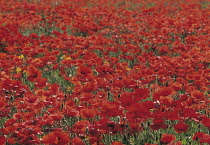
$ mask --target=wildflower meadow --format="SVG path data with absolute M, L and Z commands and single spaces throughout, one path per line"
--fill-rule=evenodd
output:
M 0 0 L 0 145 L 210 145 L 210 0 L 92 0 Z

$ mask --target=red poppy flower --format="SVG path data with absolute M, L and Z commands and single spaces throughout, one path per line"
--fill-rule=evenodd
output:
M 170 120 L 179 120 L 180 118 L 178 112 L 178 110 L 174 110 L 174 111 L 167 112 L 167 117 L 166 118 Z
M 55 137 L 54 132 L 53 132 L 49 133 L 49 134 L 42 137 L 42 142 L 45 144 L 58 144 L 58 139 L 59 138 Z
M 3 112 L 3 111 L 8 104 L 5 98 L 1 97 L 3 98 L 0 100 L 0 111 Z
M 19 113 L 14 113 L 13 116 L 13 118 L 18 120 L 22 118 L 23 117 L 23 113 L 17 112 Z
M 57 59 L 57 57 L 55 56 L 50 56 L 48 57 L 50 61 L 55 62 Z
M 81 96 L 80 99 L 80 101 L 87 101 L 91 99 L 93 99 L 93 94 L 91 93 L 83 93 L 79 96 Z
M 36 87 L 43 88 L 46 86 L 47 82 L 47 78 L 37 78 L 35 85 Z
M 201 132 L 196 132 L 193 137 L 193 138 L 191 139 L 196 141 L 200 139 L 205 133 Z
M 163 104 L 169 107 L 170 107 L 174 100 L 171 96 L 165 96 L 167 97 L 160 96 L 160 97 L 159 101 Z
M 66 106 L 65 111 L 65 115 L 69 117 L 73 117 L 74 116 L 79 117 L 79 112 L 76 108 L 72 107 Z
M 22 74 L 21 73 L 17 73 L 12 76 L 17 79 L 22 77 Z
M 34 93 L 28 92 L 24 95 L 26 96 L 22 99 L 25 99 L 23 100 L 29 103 L 36 103 L 34 102 L 38 103 L 39 97 L 38 96 L 33 94 Z
M 189 96 L 190 95 L 185 94 L 181 94 L 183 95 L 180 95 L 180 100 L 183 101 L 184 101 L 188 100 Z
M 73 126 L 76 131 L 85 132 L 86 131 L 86 127 L 91 124 L 90 123 L 90 122 L 86 120 L 82 121 L 77 121 Z
M 10 144 L 16 144 L 17 142 L 15 137 L 8 137 L 7 139 L 7 143 Z
M 178 134 L 179 133 L 186 132 L 188 129 L 190 127 L 182 122 L 179 123 L 175 125 L 174 124 L 174 128 Z
M 43 115 L 42 120 L 40 120 L 39 124 L 42 125 L 46 125 L 46 124 L 50 125 L 54 123 L 54 121 L 52 117 L 48 114 L 44 114 L 44 117 Z
M 187 74 L 186 78 L 189 80 L 193 80 L 194 78 L 192 74 Z
M 200 90 L 195 90 L 191 91 L 191 96 L 194 98 L 198 99 L 202 99 L 204 97 L 204 93 L 199 91 Z
M 37 39 L 38 37 L 39 36 L 35 33 L 32 33 L 28 36 L 34 39 Z
M 184 108 L 183 111 L 179 112 L 179 116 L 181 117 L 188 118 L 188 117 L 193 118 L 198 118 L 198 114 L 197 114 L 195 109 L 189 108 Z
M 22 83 L 21 81 L 9 79 L 6 79 L 2 82 L 1 87 L 3 89 L 5 93 L 9 93 L 9 91 L 13 91 L 13 92 L 18 90 L 18 87 L 19 89 Z
M 206 143 L 210 144 L 210 135 L 209 134 L 205 134 L 201 136 L 203 137 L 200 138 L 200 144 Z
M 168 134 L 162 134 L 162 136 L 160 140 L 162 143 L 167 143 L 165 144 L 171 143 L 176 140 L 176 137 L 174 135 Z
M 172 95 L 174 92 L 175 94 L 175 92 L 172 87 L 162 87 L 164 88 L 160 88 L 158 91 L 161 96 L 165 96 Z
M 65 145 L 69 143 L 70 143 L 70 138 L 68 134 L 69 133 L 56 131 L 54 132 L 50 132 L 49 134 L 42 137 L 42 142 L 45 144 L 62 145 Z
M 206 117 L 203 117 L 201 123 L 205 126 L 209 128 L 210 128 L 210 118 Z
M 83 76 L 87 77 L 93 75 L 93 70 L 87 66 L 83 65 L 81 65 L 77 68 L 77 72 L 76 70 L 78 76 Z
M 53 55 L 60 55 L 60 50 L 54 50 L 50 53 Z
M 16 119 L 10 118 L 12 119 L 6 119 L 8 120 L 4 123 L 4 127 L 8 127 L 14 124 L 15 122 L 16 124 Z
M 203 77 L 203 75 L 199 74 L 195 74 L 193 75 L 194 79 L 194 80 L 198 81 L 202 81 Z
M 55 121 L 61 120 L 64 116 L 62 112 L 58 111 L 57 112 L 50 115 L 53 119 Z
M 154 70 L 149 68 L 146 68 L 142 70 L 142 74 L 146 74 L 150 76 L 152 76 L 154 74 Z
M 101 66 L 97 66 L 96 71 L 101 74 L 102 74 L 111 73 L 109 74 L 113 73 L 113 70 L 110 66 L 110 65 L 105 64 Z
M 58 67 L 58 64 L 56 64 L 52 66 L 53 71 L 54 70 L 58 69 L 59 65 Z
M 129 108 L 130 105 L 135 103 L 134 96 L 133 98 L 133 93 L 131 92 L 125 92 L 121 94 L 120 99 L 119 99 L 121 103 L 124 107 L 128 106 Z
M 164 76 L 166 74 L 167 70 L 165 69 L 159 69 L 157 74 L 160 76 Z
M 80 114 L 83 119 L 92 118 L 96 115 L 96 111 L 93 109 L 89 109 L 85 108 L 80 110 Z
M 90 126 L 88 129 L 89 134 L 93 137 L 98 137 L 100 134 L 99 128 L 96 126 Z
M 17 143 L 22 144 L 40 144 L 40 140 L 35 134 L 34 135 L 32 130 L 27 128 L 28 129 L 24 129 L 22 133 L 22 131 L 17 133 L 18 138 L 20 138 L 19 142 L 15 142 Z
M 97 88 L 97 82 L 95 81 L 91 82 L 88 82 L 84 83 L 83 90 L 85 93 L 89 93 L 96 90 Z
M 43 68 L 45 65 L 46 64 L 44 59 L 47 59 L 45 57 L 43 58 L 37 58 L 31 59 L 31 63 L 30 61 L 31 66 L 33 66 L 37 68 Z M 32 53 L 32 55 L 33 55 L 33 54 Z
M 5 145 L 6 141 L 6 137 L 2 135 L 0 135 L 0 145 Z
M 123 115 L 123 111 L 120 107 L 120 106 L 119 102 L 111 102 L 107 101 L 102 103 L 102 108 L 100 116 L 101 114 L 101 116 L 112 117 L 119 116 Z
M 38 70 L 33 66 L 29 66 L 28 69 L 28 75 L 27 79 L 32 82 L 36 81 L 36 79 L 41 77 L 42 76 L 42 72 L 39 70 Z
M 119 124 L 118 124 L 113 121 L 108 121 L 106 125 L 106 128 L 108 132 L 110 132 L 114 133 L 118 132 L 120 128 L 119 129 Z
M 48 87 L 48 91 L 52 91 L 52 94 L 56 94 L 58 91 L 60 87 L 59 85 L 55 83 L 56 84 L 48 84 L 49 88 Z
M 179 82 L 176 82 L 172 84 L 172 88 L 176 91 L 178 91 L 182 89 L 183 84 Z
M 148 96 L 149 98 L 149 94 L 150 92 L 148 88 L 138 88 L 140 89 L 135 89 L 134 95 L 135 97 L 133 98 L 137 101 L 140 101 L 147 98 Z
M 75 66 L 76 65 L 83 65 L 85 63 L 84 59 L 77 59 L 76 62 Z
M 35 91 L 35 93 L 39 98 L 40 101 L 43 101 L 47 99 L 47 98 L 44 94 L 44 90 L 43 89 L 39 89 Z
M 85 145 L 85 143 L 78 137 L 74 137 L 72 140 L 73 145 Z
M 208 91 L 209 88 L 207 86 L 203 86 L 199 89 L 203 91 Z
M 138 121 L 142 120 L 141 121 L 150 117 L 151 117 L 151 113 L 149 109 L 148 108 L 149 106 L 150 108 L 152 104 L 148 103 L 140 102 L 139 103 L 135 103 L 130 106 L 129 105 L 128 112 L 126 112 L 126 115 L 129 120 L 134 121 L 137 119 L 141 119 Z
M 162 119 L 154 119 L 153 122 L 155 124 L 150 125 L 150 128 L 154 130 L 159 130 L 161 128 L 166 129 L 168 127 L 165 123 L 164 125 L 164 120 Z
M 171 87 L 161 87 L 163 88 L 159 88 L 158 91 L 156 91 L 153 95 L 153 99 L 156 101 L 160 99 L 160 96 L 167 96 L 171 95 L 175 93 L 174 89 Z
M 137 86 L 137 82 L 135 80 L 127 78 L 124 78 L 122 81 L 126 88 L 136 88 Z
M 115 80 L 113 86 L 114 84 L 114 88 L 115 87 L 123 88 L 124 86 L 124 84 L 122 80 L 117 80 L 119 79 Z
M 99 143 L 102 137 L 90 137 L 89 142 L 89 144 L 94 145 L 105 145 L 103 143 Z

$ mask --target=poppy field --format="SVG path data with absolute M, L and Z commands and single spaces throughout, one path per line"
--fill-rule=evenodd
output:
M 183 0 L 179 1 L 169 0 L 136 0 L 130 1 L 122 0 L 0 0 L 0 145 L 123 145 L 210 145 L 210 5 L 210 0 Z

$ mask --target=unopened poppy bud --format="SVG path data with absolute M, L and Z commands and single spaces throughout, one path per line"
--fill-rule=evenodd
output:
M 120 116 L 117 116 L 117 122 L 120 122 Z

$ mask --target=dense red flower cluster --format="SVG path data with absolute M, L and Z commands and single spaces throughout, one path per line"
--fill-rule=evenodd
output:
M 22 0 L 18 1 L 12 0 L 1 0 L 0 5 L 0 119 L 0 144 L 42 144 L 63 145 L 67 144 L 76 145 L 84 145 L 88 143 L 95 145 L 103 145 L 108 143 L 112 145 L 121 145 L 131 143 L 134 138 L 145 131 L 154 132 L 162 130 L 172 130 L 171 134 L 164 132 L 154 140 L 156 144 L 181 145 L 182 141 L 176 136 L 193 130 L 192 123 L 205 129 L 201 132 L 195 130 L 191 136 L 191 140 L 201 144 L 210 142 L 210 135 L 208 131 L 210 127 L 210 49 L 209 44 L 210 18 L 209 2 L 189 0 L 180 1 L 166 0 L 157 1 L 149 0 L 145 1 L 137 0 L 133 1 L 119 0 L 113 1 L 101 0 L 61 0 L 57 1 L 49 0 Z M 118 136 L 119 134 L 129 139 L 113 140 L 106 140 L 107 136 Z M 154 142 L 143 142 L 139 143 L 148 145 Z

